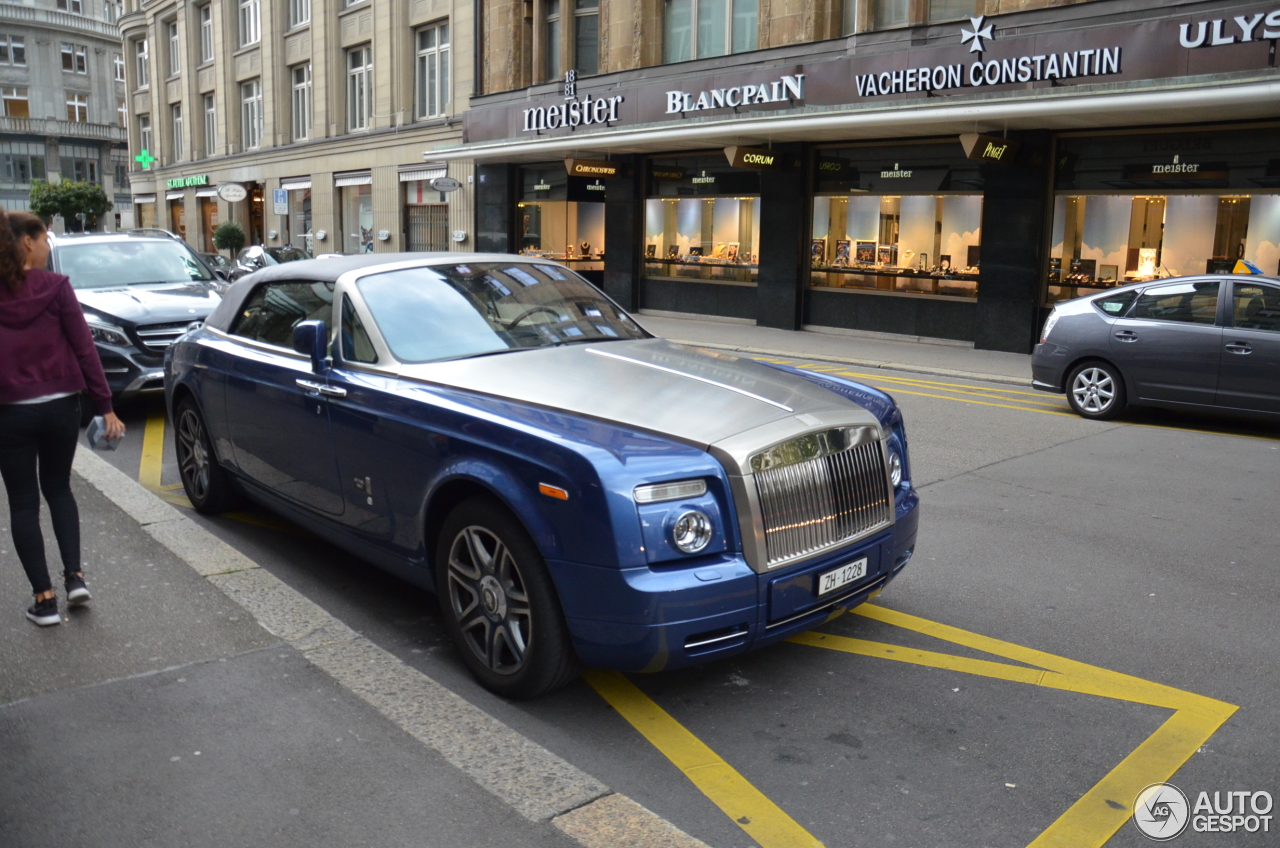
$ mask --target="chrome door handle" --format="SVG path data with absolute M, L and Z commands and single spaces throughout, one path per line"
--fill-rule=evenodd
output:
M 297 379 L 296 384 L 300 387 L 319 394 L 330 397 L 344 397 L 348 394 L 344 388 L 333 387 L 320 383 L 303 379 Z
M 1134 342 L 1138 340 L 1138 336 L 1135 332 L 1127 330 L 1123 330 L 1115 333 L 1115 337 L 1122 342 Z
M 1249 344 L 1241 342 L 1232 342 L 1225 345 L 1225 349 L 1230 352 L 1236 354 L 1248 354 L 1252 352 L 1252 348 Z

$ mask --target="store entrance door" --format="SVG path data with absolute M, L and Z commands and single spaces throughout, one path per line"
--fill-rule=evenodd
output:
M 249 213 L 249 222 L 248 245 L 260 245 L 265 243 L 264 220 L 264 191 L 261 183 L 251 182 L 245 184 L 248 191 Z

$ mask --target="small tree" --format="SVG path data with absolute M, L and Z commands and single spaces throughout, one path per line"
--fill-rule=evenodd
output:
M 244 231 L 239 224 L 233 221 L 226 221 L 219 224 L 215 229 L 213 233 L 214 246 L 220 250 L 228 250 L 233 257 L 244 246 L 246 239 Z
M 47 222 L 55 215 L 62 216 L 68 231 L 92 230 L 97 229 L 99 218 L 112 210 L 112 202 L 100 186 L 86 182 L 63 180 L 57 183 L 35 180 L 30 195 L 30 208 L 33 213 Z M 78 216 L 82 212 L 86 218 L 82 226 Z

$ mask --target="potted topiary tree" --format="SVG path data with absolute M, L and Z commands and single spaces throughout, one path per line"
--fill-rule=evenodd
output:
M 230 251 L 230 258 L 234 261 L 236 255 L 245 244 L 246 238 L 244 231 L 240 225 L 233 221 L 225 221 L 218 225 L 213 232 L 214 245 L 217 249 Z

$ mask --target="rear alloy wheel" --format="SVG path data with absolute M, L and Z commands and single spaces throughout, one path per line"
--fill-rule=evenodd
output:
M 1126 405 L 1123 381 L 1117 369 L 1108 363 L 1098 362 L 1088 362 L 1076 368 L 1069 377 L 1067 389 L 1068 400 L 1073 410 L 1083 417 L 1096 420 L 1108 420 L 1120 416 Z
M 237 498 L 228 475 L 217 462 L 204 422 L 194 402 L 186 397 L 177 405 L 175 443 L 180 476 L 186 495 L 197 511 L 206 514 L 214 514 L 226 511 L 235 505 Z
M 477 497 L 461 504 L 445 521 L 437 547 L 436 576 L 442 610 L 451 635 L 467 666 L 484 686 L 499 695 L 512 698 L 532 698 L 566 684 L 577 673 L 578 665 L 551 580 L 539 552 L 520 523 L 502 505 Z

